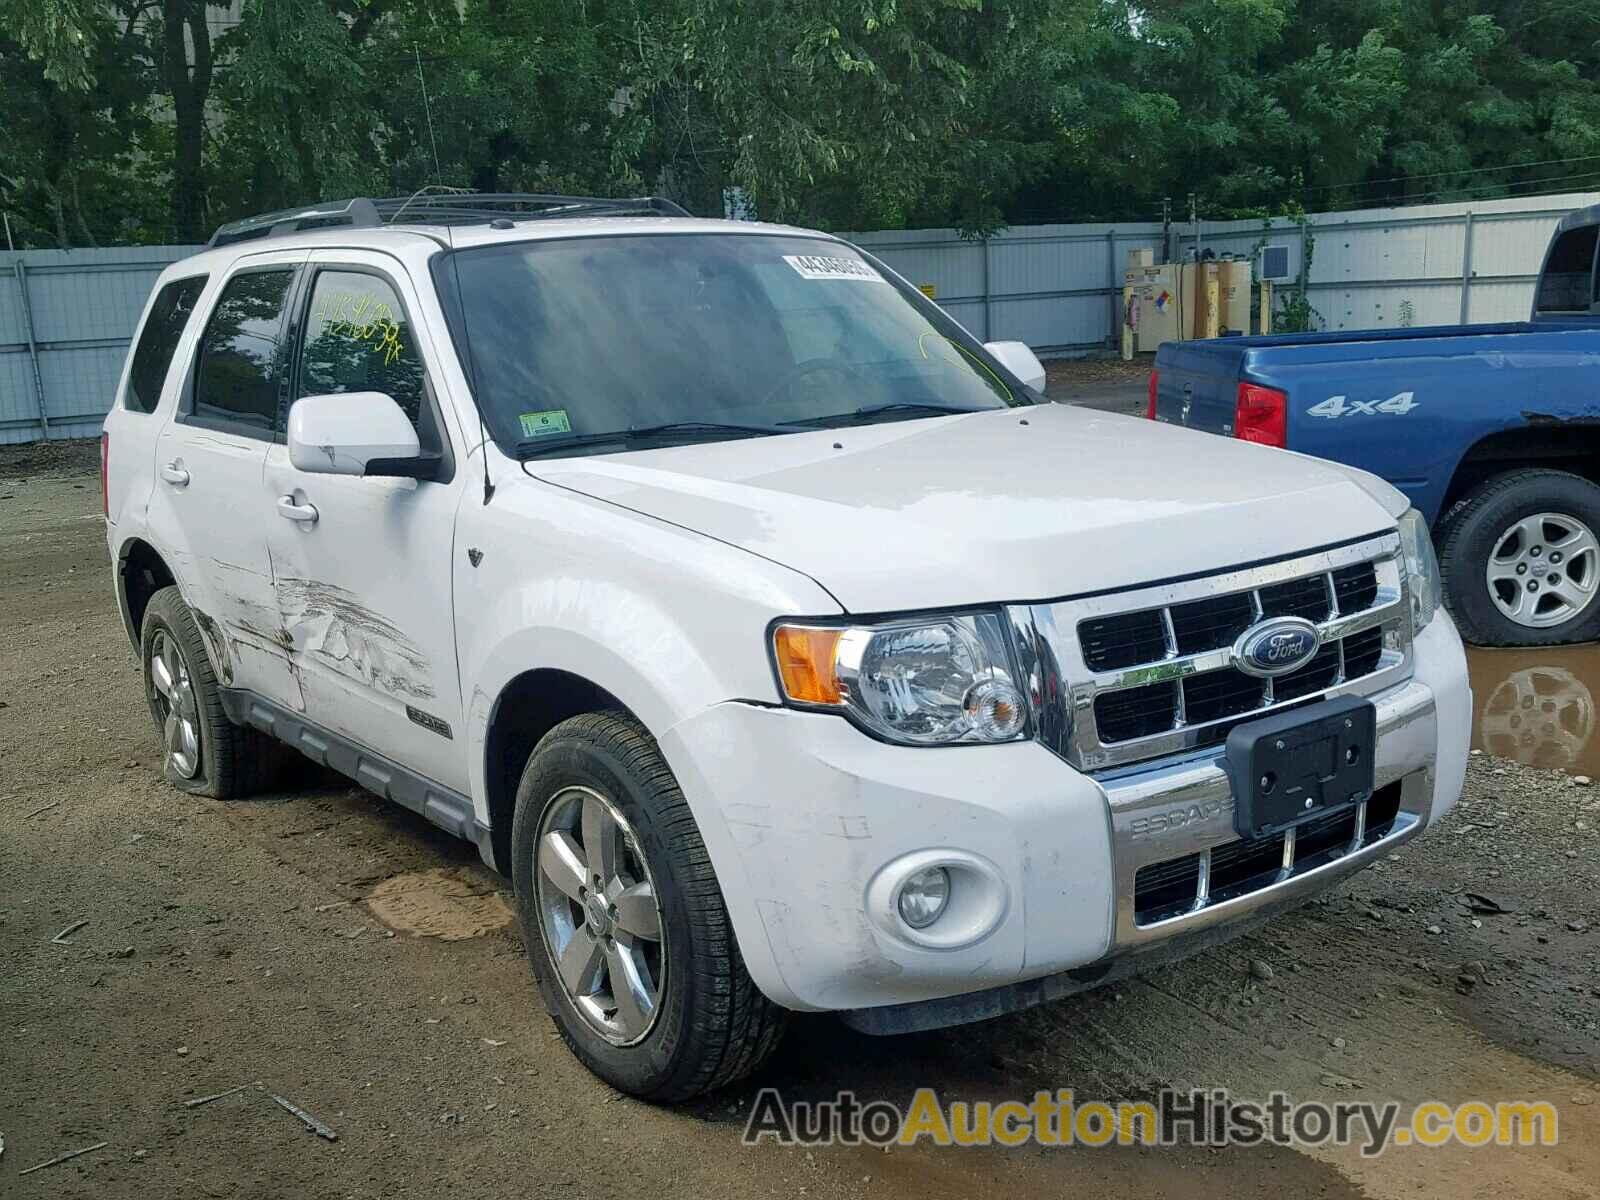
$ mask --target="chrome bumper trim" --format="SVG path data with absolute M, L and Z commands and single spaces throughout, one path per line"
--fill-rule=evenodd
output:
M 1364 845 L 1364 812 L 1358 814 L 1358 836 L 1343 856 L 1310 868 L 1296 869 L 1292 842 L 1287 842 L 1277 881 L 1249 893 L 1219 901 L 1209 899 L 1209 852 L 1239 838 L 1233 826 L 1232 785 L 1216 749 L 1175 762 L 1167 761 L 1095 777 L 1105 794 L 1111 823 L 1117 895 L 1112 951 L 1135 947 L 1242 917 L 1257 909 L 1316 891 L 1334 878 L 1366 864 L 1420 832 L 1427 823 L 1433 787 L 1436 747 L 1433 694 L 1424 684 L 1413 680 L 1372 697 L 1377 707 L 1376 787 L 1401 782 L 1400 809 L 1388 834 Z M 1201 855 L 1201 883 L 1194 908 L 1167 919 L 1141 926 L 1135 916 L 1136 877 L 1140 868 L 1193 854 Z

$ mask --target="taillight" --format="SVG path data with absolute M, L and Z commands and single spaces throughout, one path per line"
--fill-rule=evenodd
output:
M 109 493 L 108 482 L 109 460 L 109 434 L 103 431 L 100 443 L 100 474 L 103 515 L 109 519 Z
M 1157 406 L 1159 379 L 1159 371 L 1152 370 L 1149 377 L 1148 386 L 1148 392 L 1147 419 L 1155 420 L 1157 415 Z
M 1286 447 L 1287 395 L 1283 391 L 1241 381 L 1238 389 L 1234 427 L 1234 434 L 1238 439 L 1276 447 Z

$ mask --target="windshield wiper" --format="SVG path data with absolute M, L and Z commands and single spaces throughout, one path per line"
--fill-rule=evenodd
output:
M 647 442 L 660 439 L 672 439 L 681 435 L 716 434 L 733 434 L 749 436 L 767 436 L 792 433 L 792 429 L 783 426 L 692 421 L 683 421 L 644 426 L 635 426 L 620 430 L 557 436 L 548 435 L 519 442 L 515 448 L 520 459 L 528 459 L 562 453 L 572 449 L 601 444 Z
M 891 402 L 864 407 L 851 411 L 786 422 L 790 426 L 818 425 L 830 422 L 845 422 L 865 420 L 881 414 L 900 413 L 917 413 L 929 415 L 946 415 L 990 411 L 985 409 L 926 402 Z
M 755 435 L 772 435 L 792 432 L 782 426 L 744 423 L 721 423 L 690 420 L 646 426 L 631 426 L 626 432 L 629 437 L 651 437 L 666 434 L 711 432 L 734 432 Z

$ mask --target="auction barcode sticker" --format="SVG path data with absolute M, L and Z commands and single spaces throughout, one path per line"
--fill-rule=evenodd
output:
M 886 282 L 871 266 L 860 260 L 841 257 L 804 255 L 784 256 L 784 260 L 803 278 L 816 280 L 839 279 L 874 282 Z

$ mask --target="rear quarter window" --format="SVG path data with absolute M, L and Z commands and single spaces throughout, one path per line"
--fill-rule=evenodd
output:
M 160 289 L 136 341 L 125 399 L 125 408 L 146 414 L 154 412 L 158 404 L 176 347 L 185 329 L 208 277 L 201 275 L 171 281 Z

